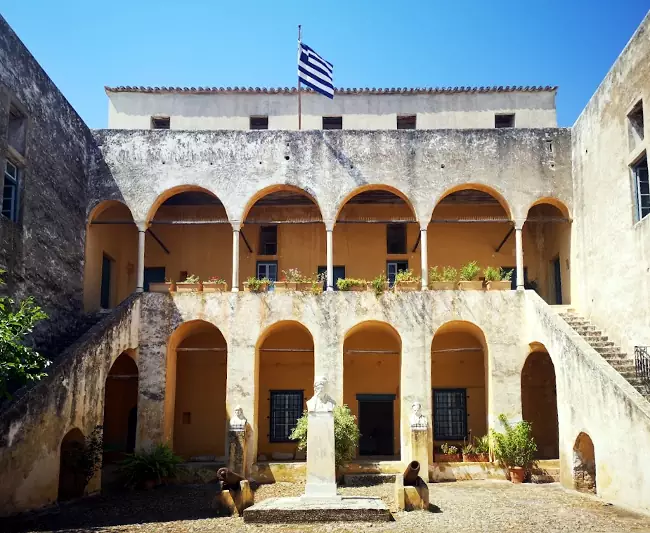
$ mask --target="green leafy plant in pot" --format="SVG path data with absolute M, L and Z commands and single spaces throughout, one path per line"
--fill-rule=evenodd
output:
M 520 421 L 515 424 L 511 424 L 505 415 L 501 413 L 499 420 L 504 428 L 504 432 L 502 433 L 491 430 L 490 436 L 493 443 L 495 458 L 509 470 L 511 481 L 514 483 L 522 483 L 525 478 L 526 473 L 535 463 L 534 455 L 537 450 L 537 446 L 532 435 L 532 428 L 530 423 L 526 421 Z
M 505 270 L 500 267 L 493 267 L 489 266 L 484 271 L 484 276 L 486 288 L 488 290 L 511 290 L 511 284 L 512 270 Z
M 178 470 L 178 465 L 183 461 L 182 458 L 174 454 L 171 448 L 166 444 L 158 444 L 151 449 L 136 452 L 127 456 L 127 458 L 120 462 L 119 472 L 123 479 L 125 486 L 132 488 L 152 488 L 176 477 Z

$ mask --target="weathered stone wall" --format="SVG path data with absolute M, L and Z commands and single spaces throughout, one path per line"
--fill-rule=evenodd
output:
M 39 326 L 37 335 L 45 344 L 52 335 L 69 328 L 82 310 L 83 251 L 85 232 L 85 216 L 88 162 L 95 143 L 88 128 L 38 64 L 4 19 L 0 15 L 0 170 L 4 171 L 6 159 L 8 155 L 7 136 L 10 102 L 18 105 L 27 115 L 26 147 L 23 161 L 17 161 L 22 170 L 20 221 L 16 224 L 0 216 L 0 267 L 8 269 L 9 291 L 19 297 L 32 294 L 49 314 L 51 319 Z
M 61 355 L 45 379 L 19 397 L 7 410 L 0 414 L 0 514 L 9 514 L 44 506 L 55 502 L 57 498 L 59 473 L 60 445 L 65 433 L 76 427 L 87 437 L 95 426 L 102 424 L 106 378 L 113 362 L 126 350 L 135 350 L 138 346 L 140 303 L 137 296 L 132 296 L 121 304 L 114 312 L 92 328 L 83 338 Z M 99 490 L 99 475 L 88 485 L 87 492 Z
M 212 192 L 222 201 L 231 222 L 237 226 L 260 191 L 272 186 L 287 184 L 302 188 L 315 199 L 326 224 L 332 225 L 339 210 L 353 191 L 367 185 L 381 185 L 393 187 L 403 193 L 412 204 L 419 222 L 426 227 L 437 202 L 454 186 L 473 183 L 492 188 L 508 202 L 513 220 L 524 220 L 530 206 L 537 200 L 550 197 L 561 201 L 571 210 L 573 205 L 571 180 L 570 131 L 565 129 L 504 129 L 494 130 L 366 131 L 248 131 L 182 132 L 158 130 L 152 131 L 96 131 L 95 135 L 107 166 L 94 176 L 88 210 L 104 199 L 122 200 L 128 205 L 136 221 L 146 221 L 158 196 L 174 187 L 196 185 Z M 547 141 L 552 141 L 553 151 L 549 150 Z
M 635 345 L 650 345 L 650 216 L 638 222 L 635 190 L 630 168 L 643 152 L 650 154 L 650 27 L 650 15 L 648 15 L 617 60 L 573 127 L 574 222 L 572 240 L 572 304 L 631 354 Z M 635 145 L 629 141 L 627 114 L 639 99 L 643 100 L 645 115 L 645 140 Z
M 560 444 L 560 465 L 561 483 L 568 488 L 575 488 L 573 476 L 574 446 L 581 431 L 590 436 L 594 444 L 595 453 L 597 494 L 607 501 L 650 512 L 650 470 L 648 466 L 648 451 L 650 447 L 650 403 L 611 366 L 577 333 L 532 291 L 526 291 L 527 340 L 544 344 L 555 366 Z

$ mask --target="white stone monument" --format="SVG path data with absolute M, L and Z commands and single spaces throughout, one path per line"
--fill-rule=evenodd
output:
M 307 477 L 304 498 L 310 499 L 340 499 L 336 491 L 335 449 L 334 432 L 334 415 L 333 411 L 336 404 L 326 391 L 327 381 L 325 377 L 320 376 L 315 378 L 314 387 L 314 396 L 307 401 L 308 419 L 307 448 Z

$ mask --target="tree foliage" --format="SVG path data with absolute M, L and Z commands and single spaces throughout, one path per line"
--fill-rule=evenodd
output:
M 506 416 L 502 414 L 498 417 L 505 430 L 505 434 L 492 430 L 491 435 L 494 445 L 494 452 L 497 459 L 507 467 L 518 467 L 529 468 L 534 462 L 534 458 L 537 447 L 534 439 L 532 435 L 532 428 L 529 422 L 525 421 L 520 421 L 515 424 L 510 424 Z
M 26 338 L 32 331 L 36 323 L 48 317 L 30 296 L 18 303 L 8 296 L 1 296 L 0 301 L 0 400 L 12 398 L 10 393 L 28 382 L 40 380 L 47 374 L 43 370 L 49 365 L 49 361 L 26 343 Z M 0 286 L 5 284 L 2 275 L 5 271 L 0 271 Z

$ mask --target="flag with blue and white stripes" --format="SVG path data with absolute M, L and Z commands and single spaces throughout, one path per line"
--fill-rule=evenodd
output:
M 333 65 L 324 59 L 306 44 L 299 42 L 298 73 L 299 81 L 303 83 L 315 91 L 331 99 L 334 97 L 333 78 Z

